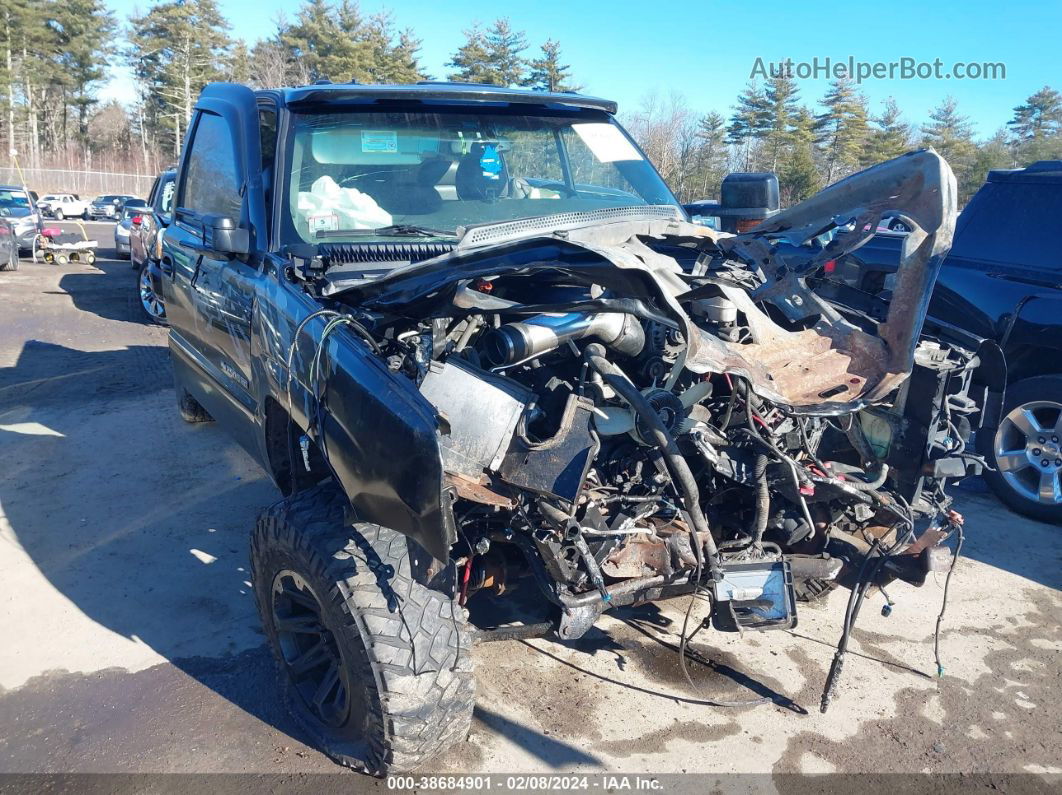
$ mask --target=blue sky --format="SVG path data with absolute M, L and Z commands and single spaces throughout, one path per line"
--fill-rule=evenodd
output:
M 422 62 L 429 74 L 444 79 L 445 63 L 462 39 L 461 31 L 476 19 L 485 23 L 507 15 L 515 27 L 525 31 L 533 49 L 550 36 L 560 41 L 565 59 L 585 91 L 619 101 L 621 112 L 633 110 L 646 95 L 678 91 L 699 112 L 716 110 L 728 116 L 735 97 L 747 81 L 758 57 L 768 61 L 856 60 L 890 62 L 909 57 L 920 63 L 941 59 L 945 73 L 957 62 L 1002 62 L 1007 67 L 1005 80 L 913 79 L 869 79 L 862 86 L 876 113 L 885 97 L 895 96 L 910 123 L 921 124 L 932 107 L 948 94 L 955 96 L 961 112 L 973 120 L 978 137 L 988 137 L 1011 117 L 1013 107 L 1046 83 L 1062 91 L 1062 66 L 1054 61 L 1052 36 L 1062 29 L 1062 2 L 966 0 L 962 2 L 871 3 L 729 2 L 649 3 L 639 0 L 442 3 L 437 0 L 404 0 L 388 3 L 362 0 L 363 12 L 391 9 L 397 27 L 411 26 L 423 40 Z M 218 0 L 232 27 L 231 33 L 250 42 L 271 35 L 278 12 L 292 16 L 300 3 L 291 0 Z M 129 75 L 115 67 L 103 96 L 128 101 L 132 94 Z M 825 92 L 826 79 L 798 79 L 803 101 L 810 104 Z M 106 0 L 121 21 L 150 4 L 143 0 Z

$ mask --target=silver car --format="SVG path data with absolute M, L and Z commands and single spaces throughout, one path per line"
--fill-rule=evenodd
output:
M 19 249 L 26 252 L 30 252 L 34 240 L 41 228 L 41 217 L 35 202 L 36 195 L 32 192 L 27 192 L 24 188 L 17 186 L 0 185 L 0 216 L 4 217 L 12 226 Z
M 133 199 L 126 203 L 123 208 L 114 229 L 114 247 L 118 258 L 130 258 L 130 233 L 133 218 L 151 210 L 145 201 L 138 199 Z

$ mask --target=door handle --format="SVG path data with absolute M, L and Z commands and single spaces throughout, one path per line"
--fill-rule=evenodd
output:
M 179 239 L 177 242 L 180 247 L 198 254 L 203 254 L 209 250 L 202 244 Z

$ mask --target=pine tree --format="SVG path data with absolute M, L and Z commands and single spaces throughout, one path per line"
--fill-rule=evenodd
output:
M 766 95 L 755 81 L 750 81 L 738 97 L 727 131 L 727 143 L 738 147 L 741 151 L 743 170 L 747 171 L 751 170 L 752 164 L 753 145 L 756 140 L 763 138 L 766 133 L 768 124 L 768 111 Z
M 117 31 L 117 23 L 113 12 L 106 8 L 101 0 L 65 0 L 55 6 L 52 23 L 56 30 L 61 54 L 59 59 L 62 71 L 70 83 L 72 91 L 72 104 L 76 111 L 78 124 L 78 138 L 82 144 L 87 144 L 89 119 L 92 108 L 98 101 L 94 94 L 94 87 L 106 76 L 105 69 L 107 59 L 114 51 L 114 41 Z
M 871 119 L 873 126 L 869 132 L 860 165 L 866 167 L 898 156 L 911 149 L 911 127 L 901 120 L 899 107 L 894 98 L 888 97 L 885 102 L 881 114 Z
M 242 38 L 233 43 L 226 67 L 226 79 L 232 82 L 244 84 L 250 84 L 253 79 L 253 67 L 251 55 L 246 43 Z
M 1007 123 L 1018 141 L 1025 141 L 1062 134 L 1062 94 L 1047 85 L 1032 95 L 1021 105 L 1014 108 L 1014 117 Z
M 153 6 L 145 15 L 130 19 L 130 46 L 127 55 L 142 90 L 149 124 L 159 128 L 166 126 L 171 128 L 173 152 L 177 155 L 199 93 L 207 83 L 225 78 L 231 44 L 227 31 L 229 26 L 217 7 L 216 0 L 170 0 Z
M 499 86 L 519 86 L 525 83 L 528 63 L 522 54 L 527 48 L 526 38 L 524 32 L 513 30 L 508 18 L 499 18 L 487 32 L 486 37 L 488 60 L 497 72 Z
M 500 76 L 491 61 L 486 37 L 479 24 L 475 23 L 472 27 L 464 31 L 465 40 L 446 65 L 457 69 L 449 75 L 449 79 L 462 82 L 496 84 L 501 85 Z
M 369 43 L 356 41 L 354 37 L 361 27 L 362 21 L 357 6 L 344 0 L 338 7 L 327 0 L 306 0 L 298 10 L 294 22 L 280 31 L 279 40 L 288 52 L 288 60 L 301 64 L 310 82 L 326 78 L 339 82 L 365 77 L 365 66 L 371 60 Z
M 389 46 L 381 56 L 381 62 L 378 66 L 378 78 L 381 82 L 404 83 L 414 83 L 427 77 L 419 62 L 419 53 L 421 46 L 421 40 L 417 38 L 411 29 L 405 29 L 398 34 L 398 41 Z
M 526 85 L 537 90 L 552 92 L 578 92 L 583 87 L 570 82 L 570 66 L 561 64 L 559 43 L 550 38 L 541 46 L 542 56 L 531 61 L 529 65 L 530 71 L 526 81 Z
M 840 78 L 833 81 L 820 104 L 826 108 L 825 112 L 816 116 L 814 128 L 817 142 L 822 148 L 826 185 L 858 168 L 868 132 L 866 101 L 854 87 L 849 78 Z
M 781 158 L 791 141 L 791 128 L 798 109 L 798 89 L 794 80 L 790 77 L 782 75 L 769 78 L 764 94 L 765 106 L 764 138 L 766 150 L 766 160 L 769 170 L 776 171 Z
M 958 171 L 957 167 L 968 163 L 974 152 L 974 146 L 972 138 L 972 126 L 967 117 L 958 114 L 956 101 L 950 96 L 929 113 L 931 121 L 922 126 L 922 141 L 924 145 L 931 146 L 952 165 L 953 170 Z
M 822 177 L 816 165 L 814 156 L 815 142 L 815 118 L 808 109 L 802 107 L 794 115 L 789 137 L 790 148 L 779 172 L 779 187 L 783 203 L 789 205 L 799 202 L 817 192 L 823 186 Z
M 698 121 L 696 135 L 698 142 L 696 165 L 700 181 L 698 198 L 709 198 L 718 196 L 719 187 L 726 174 L 727 164 L 726 135 L 726 119 L 720 114 L 712 110 Z
M 950 96 L 930 112 L 930 123 L 922 125 L 922 141 L 923 145 L 932 147 L 948 162 L 956 176 L 959 189 L 960 201 L 972 194 L 980 184 L 973 172 L 974 159 L 976 154 L 976 147 L 973 140 L 972 127 L 967 117 L 958 114 L 956 101 Z

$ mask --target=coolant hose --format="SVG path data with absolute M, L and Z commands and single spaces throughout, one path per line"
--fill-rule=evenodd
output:
M 714 578 L 722 578 L 717 559 L 718 550 L 706 519 L 700 507 L 699 489 L 691 469 L 660 417 L 647 400 L 621 369 L 606 358 L 604 346 L 593 342 L 584 349 L 584 359 L 644 421 L 650 430 L 653 441 L 667 463 L 675 484 L 682 494 L 686 509 L 695 530 L 693 547 L 695 552 L 700 553 L 700 545 L 696 539 L 701 538 L 708 552 L 708 567 Z
M 760 545 L 769 520 L 770 497 L 766 473 L 766 469 L 768 462 L 768 457 L 761 453 L 756 456 L 753 469 L 753 477 L 755 481 L 756 493 L 755 512 L 754 516 L 753 535 L 754 544 Z

